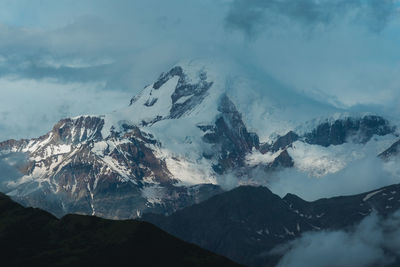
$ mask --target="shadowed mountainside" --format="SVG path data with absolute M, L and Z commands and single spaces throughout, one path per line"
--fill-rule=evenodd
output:
M 293 194 L 288 194 L 282 198 L 275 194 L 265 187 L 242 186 L 225 193 L 217 195 L 201 203 L 186 208 L 168 216 L 153 214 L 144 214 L 142 219 L 156 225 L 175 236 L 246 265 L 251 266 L 274 266 L 279 258 L 268 253 L 273 248 L 280 244 L 286 243 L 301 236 L 304 232 L 326 230 L 344 230 L 357 224 L 374 211 L 381 216 L 385 217 L 400 209 L 400 185 L 392 185 L 374 191 L 356 195 L 321 199 L 316 201 L 308 202 Z
M 2 266 L 115 266 L 239 266 L 225 258 L 204 250 L 194 245 L 186 243 L 164 232 L 151 224 L 132 220 L 118 221 L 107 220 L 95 217 L 76 215 L 67 215 L 60 220 L 45 211 L 32 208 L 25 208 L 10 200 L 7 196 L 0 194 L 0 251 Z

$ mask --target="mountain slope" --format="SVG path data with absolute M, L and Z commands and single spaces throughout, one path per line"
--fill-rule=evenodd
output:
M 148 223 L 135 221 L 111 221 L 94 217 L 75 215 L 68 215 L 59 220 L 48 213 L 37 209 L 25 208 L 13 202 L 6 195 L 0 194 L 0 244 L 1 264 L 5 266 L 85 266 L 89 265 L 106 266 L 239 266 L 224 258 L 202 249 L 194 245 L 183 242 Z
M 304 233 L 309 231 L 332 230 L 342 230 L 355 225 L 374 211 L 383 216 L 387 216 L 400 209 L 400 185 L 393 185 L 375 191 L 352 196 L 338 197 L 308 202 L 294 195 L 289 194 L 282 198 L 274 194 L 268 189 L 264 187 L 257 187 L 243 186 L 222 194 L 213 197 L 199 204 L 181 210 L 169 216 L 150 214 L 144 214 L 142 219 L 153 223 L 168 232 L 182 239 L 199 245 L 212 251 L 230 258 L 245 265 L 256 266 L 272 265 L 279 259 L 268 254 L 273 247 L 299 237 Z
M 11 140 L 0 143 L 0 163 L 11 171 L 0 175 L 0 190 L 24 205 L 43 208 L 60 217 L 69 213 L 89 214 L 109 218 L 137 218 L 144 212 L 168 214 L 201 201 L 222 192 L 221 188 L 232 187 L 229 177 L 235 177 L 235 184 L 268 184 L 269 173 L 285 168 L 295 168 L 314 176 L 320 177 L 339 171 L 358 159 L 372 154 L 377 155 L 396 140 L 396 128 L 388 121 L 376 115 L 336 113 L 343 111 L 304 96 L 270 79 L 239 67 L 233 70 L 221 64 L 198 61 L 189 61 L 176 65 L 131 99 L 129 106 L 103 116 L 83 116 L 61 120 L 51 131 L 41 137 L 28 140 Z M 262 169 L 265 179 L 253 181 L 252 172 L 255 168 Z

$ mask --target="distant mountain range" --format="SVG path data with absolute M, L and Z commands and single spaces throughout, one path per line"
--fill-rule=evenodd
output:
M 312 231 L 335 230 L 345 230 L 349 229 L 374 212 L 384 217 L 391 215 L 400 208 L 400 185 L 393 185 L 373 191 L 352 196 L 337 197 L 308 202 L 290 193 L 282 198 L 272 193 L 268 188 L 260 187 L 242 186 L 228 192 L 217 195 L 199 204 L 185 208 L 169 216 L 153 214 L 145 214 L 142 219 L 158 226 L 173 235 L 236 261 L 247 266 L 275 266 L 280 257 L 269 253 L 273 248 L 300 237 L 304 233 Z
M 369 114 L 354 114 L 317 101 L 287 88 L 267 77 L 263 81 L 255 77 L 251 70 L 237 69 L 233 71 L 218 64 L 196 60 L 177 64 L 153 83 L 147 86 L 129 102 L 129 106 L 104 116 L 82 116 L 64 119 L 57 123 L 50 132 L 40 137 L 27 140 L 9 140 L 0 143 L 0 165 L 5 171 L 0 176 L 0 190 L 24 205 L 42 208 L 59 217 L 69 213 L 87 214 L 116 219 L 136 218 L 147 212 L 167 214 L 200 202 L 223 192 L 227 188 L 225 176 L 235 177 L 237 185 L 244 184 L 267 185 L 271 173 L 287 168 L 295 168 L 312 176 L 321 177 L 341 170 L 356 160 L 372 153 L 387 160 L 396 155 L 399 140 L 396 125 L 377 115 Z M 266 178 L 254 180 L 252 174 L 255 169 L 261 170 Z
M 59 220 L 52 215 L 41 210 L 30 208 L 25 208 L 14 202 L 4 195 L 0 193 L 0 253 L 2 266 L 172 266 L 240 266 L 225 258 L 216 255 L 197 246 L 181 241 L 148 223 L 130 220 L 122 221 L 112 221 L 90 216 L 74 215 L 68 215 Z

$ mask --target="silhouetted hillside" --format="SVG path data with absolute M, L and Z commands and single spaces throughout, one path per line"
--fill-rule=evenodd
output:
M 0 194 L 0 250 L 2 266 L 141 266 L 236 266 L 236 264 L 222 257 L 202 249 L 194 245 L 186 243 L 166 233 L 149 223 L 130 220 L 120 221 L 105 220 L 95 217 L 76 215 L 67 215 L 60 220 L 48 213 L 38 209 L 25 208 L 10 200 L 7 196 Z

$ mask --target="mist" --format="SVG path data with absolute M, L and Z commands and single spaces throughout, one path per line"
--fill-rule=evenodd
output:
M 387 218 L 383 218 L 374 213 L 365 218 L 360 224 L 346 231 L 329 231 L 309 232 L 304 234 L 299 238 L 285 245 L 274 249 L 271 253 L 284 256 L 277 265 L 281 267 L 300 266 L 318 267 L 327 266 L 335 267 L 348 266 L 390 266 L 396 261 L 398 265 L 400 246 L 400 211 L 398 211 Z
M 27 156 L 23 153 L 9 153 L 11 154 L 4 155 L 0 155 L 0 187 L 2 191 L 5 191 L 7 187 L 7 182 L 11 181 L 22 176 L 22 174 L 20 170 L 24 165 L 27 161 Z

